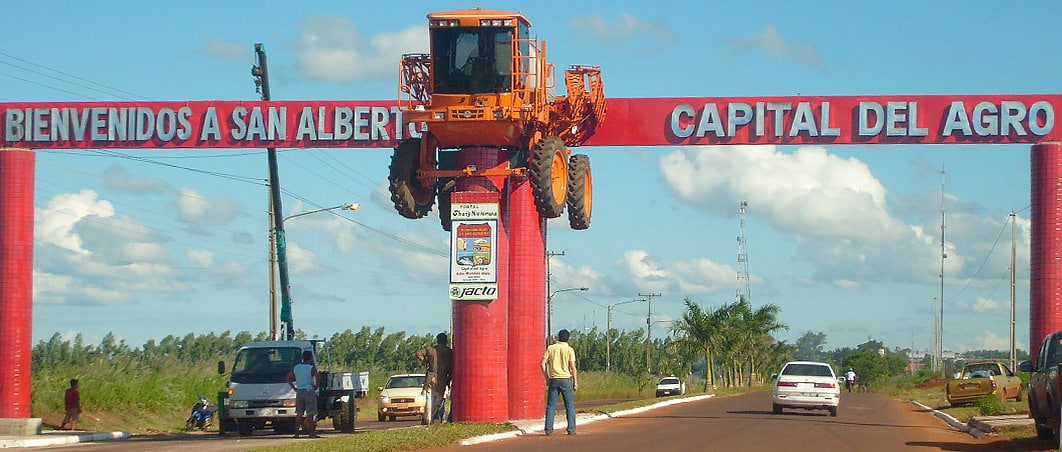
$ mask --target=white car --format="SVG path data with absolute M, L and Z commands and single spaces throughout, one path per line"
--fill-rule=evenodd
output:
M 425 411 L 427 402 L 423 390 L 426 374 L 401 374 L 391 376 L 384 387 L 377 388 L 380 392 L 377 400 L 378 412 L 378 421 L 388 420 L 393 421 L 399 416 L 422 416 Z
M 679 378 L 672 376 L 662 378 L 656 387 L 656 397 L 659 397 L 671 395 L 681 395 L 685 394 L 685 384 Z
M 837 377 L 830 365 L 822 362 L 794 361 L 785 364 L 779 374 L 774 375 L 775 381 L 773 391 L 773 412 L 781 415 L 783 408 L 799 408 L 808 410 L 821 409 L 828 410 L 830 416 L 837 416 L 839 403 L 840 389 Z

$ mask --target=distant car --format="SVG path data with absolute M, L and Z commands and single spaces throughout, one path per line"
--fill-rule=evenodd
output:
M 425 374 L 400 374 L 391 376 L 384 387 L 377 388 L 380 392 L 377 400 L 378 412 L 378 420 L 382 422 L 386 419 L 393 422 L 397 416 L 423 416 L 426 408 L 426 398 L 423 392 L 424 383 L 426 378 Z
M 994 393 L 1004 400 L 1012 398 L 1019 402 L 1023 401 L 1023 382 L 1005 363 L 990 360 L 988 361 L 974 361 L 966 363 L 960 372 L 946 383 L 946 399 L 953 406 L 976 402 Z
M 823 409 L 828 410 L 830 416 L 837 416 L 839 403 L 840 389 L 838 379 L 830 365 L 822 362 L 796 361 L 786 363 L 780 372 L 774 376 L 775 380 L 773 392 L 773 412 L 781 415 L 783 408 L 798 408 L 808 410 Z
M 686 388 L 684 382 L 673 376 L 672 376 L 662 378 L 656 387 L 656 397 L 659 397 L 673 395 L 684 395 Z

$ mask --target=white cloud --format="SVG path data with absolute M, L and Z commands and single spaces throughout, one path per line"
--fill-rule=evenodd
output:
M 84 254 L 88 252 L 82 247 L 81 237 L 74 232 L 74 225 L 89 216 L 104 217 L 110 217 L 114 215 L 114 206 L 108 201 L 98 199 L 98 194 L 94 191 L 85 189 L 77 193 L 59 194 L 52 198 L 44 209 L 37 209 L 35 216 L 35 239 L 40 242 Z
M 158 178 L 142 176 L 138 177 L 129 173 L 127 169 L 123 166 L 115 164 L 108 167 L 104 172 L 104 178 L 108 188 L 122 192 L 131 193 L 161 193 L 169 190 L 169 185 L 163 180 Z
M 403 53 L 427 53 L 429 43 L 426 26 L 415 26 L 393 33 L 383 33 L 367 38 L 363 36 L 349 18 L 314 16 L 300 20 L 301 37 L 294 45 L 298 70 L 308 79 L 335 82 L 344 82 L 391 79 L 397 76 L 397 67 Z
M 741 201 L 748 201 L 750 213 L 764 216 L 778 229 L 806 237 L 848 238 L 869 242 L 882 242 L 894 240 L 905 233 L 905 225 L 889 216 L 886 207 L 886 189 L 871 173 L 866 164 L 854 158 L 845 159 L 829 154 L 822 147 L 803 147 L 790 154 L 780 152 L 773 146 L 706 146 L 679 150 L 663 157 L 660 163 L 666 182 L 687 203 L 714 213 L 732 213 L 734 205 Z
M 215 37 L 208 37 L 198 48 L 193 50 L 193 54 L 224 60 L 243 61 L 250 62 L 252 57 L 249 47 L 246 43 L 226 40 Z
M 733 49 L 738 52 L 746 52 L 760 53 L 768 57 L 792 61 L 805 65 L 822 72 L 826 72 L 826 65 L 825 60 L 812 44 L 795 40 L 788 40 L 772 25 L 768 25 L 762 32 L 744 37 L 732 38 L 728 39 Z
M 222 225 L 231 222 L 235 217 L 238 205 L 230 201 L 216 198 L 209 198 L 190 188 L 182 188 L 177 199 L 178 217 L 183 222 L 195 225 Z
M 972 309 L 976 312 L 980 313 L 987 312 L 1002 312 L 1002 307 L 1001 303 L 995 300 L 988 298 L 978 297 L 973 304 Z
M 203 249 L 189 249 L 186 253 L 188 259 L 191 265 L 202 268 L 209 268 L 215 265 L 214 253 L 212 251 Z
M 305 275 L 317 273 L 319 271 L 318 264 L 318 257 L 316 253 L 311 250 L 302 247 L 295 243 L 288 241 L 286 249 L 286 255 L 291 273 L 294 274 Z
M 671 40 L 671 33 L 669 24 L 663 19 L 652 21 L 643 19 L 628 13 L 620 13 L 616 19 L 611 21 L 598 14 L 574 18 L 569 21 L 569 25 L 573 32 L 590 35 L 601 45 L 612 46 L 633 42 L 644 51 L 659 51 L 661 46 L 667 45 Z
M 643 250 L 627 250 L 621 262 L 622 271 L 628 280 L 624 283 L 633 285 L 636 289 L 670 293 L 697 294 L 713 293 L 720 290 L 734 288 L 737 274 L 735 268 L 705 259 L 693 259 L 689 261 L 662 261 Z
M 857 281 L 850 280 L 844 279 L 832 280 L 832 284 L 838 287 L 848 289 L 859 289 L 862 285 Z
M 901 201 L 918 224 L 907 224 L 891 215 L 887 190 L 864 163 L 854 158 L 840 158 L 819 147 L 801 147 L 790 153 L 781 152 L 773 146 L 687 147 L 664 156 L 659 162 L 664 179 L 679 198 L 695 208 L 713 214 L 734 215 L 733 206 L 747 200 L 750 221 L 768 223 L 777 231 L 793 235 L 799 254 L 814 264 L 814 279 L 830 281 L 837 287 L 856 288 L 869 281 L 915 281 L 923 283 L 938 282 L 940 273 L 939 194 L 925 194 Z M 951 239 L 945 244 L 944 272 L 949 281 L 981 285 L 998 278 L 1003 253 L 996 253 L 982 270 L 971 263 L 980 262 L 992 251 L 1002 220 L 974 214 L 972 205 L 952 200 L 953 209 L 949 211 Z M 912 210 L 910 206 L 924 206 L 920 209 Z
M 993 331 L 985 329 L 981 335 L 975 337 L 976 349 L 983 350 L 1010 350 L 1010 342 L 1009 337 L 1004 338 L 998 335 Z M 1018 345 L 1019 349 L 1023 345 L 1019 343 Z
M 115 304 L 136 302 L 137 291 L 168 292 L 179 292 L 188 290 L 183 278 L 176 278 L 167 253 L 159 242 L 158 232 L 125 216 L 117 216 L 110 201 L 101 199 L 90 189 L 74 194 L 59 194 L 49 200 L 46 208 L 37 210 L 35 225 L 36 246 L 34 260 L 34 302 L 60 304 Z

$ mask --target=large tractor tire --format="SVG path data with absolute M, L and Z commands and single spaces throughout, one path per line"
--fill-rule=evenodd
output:
M 555 136 L 550 136 L 544 138 L 534 145 L 530 155 L 527 169 L 537 209 L 541 215 L 547 218 L 557 218 L 563 213 L 568 185 L 567 180 L 567 152 L 563 140 Z
M 589 228 L 592 211 L 592 180 L 589 157 L 583 154 L 575 154 L 570 157 L 568 168 L 568 183 L 567 196 L 568 216 L 570 227 L 576 230 L 583 230 Z
M 401 142 L 393 154 L 390 166 L 389 183 L 389 189 L 391 193 L 391 199 L 398 213 L 404 217 L 412 219 L 418 219 L 427 215 L 433 205 L 436 192 L 435 185 L 425 186 L 416 176 L 420 161 L 420 139 L 408 139 Z

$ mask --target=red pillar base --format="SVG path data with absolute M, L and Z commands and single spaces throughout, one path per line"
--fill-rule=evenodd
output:
M 508 390 L 509 394 L 508 413 L 510 420 L 519 420 L 541 418 L 545 412 L 545 383 L 540 368 L 541 357 L 545 349 L 546 269 L 546 222 L 537 211 L 530 183 L 526 178 L 509 177 L 508 213 L 510 278 L 508 295 L 509 309 Z
M 35 154 L 32 150 L 16 148 L 0 148 L 0 245 L 0 368 L 4 374 L 0 378 L 0 418 L 29 418 L 31 414 L 32 285 L 34 202 Z
M 451 390 L 453 417 L 455 421 L 480 422 L 503 422 L 508 420 L 507 354 L 508 310 L 508 238 L 505 223 L 507 205 L 503 181 L 485 177 L 458 178 L 458 184 L 451 198 L 453 203 L 499 200 L 500 219 L 498 226 L 496 246 L 498 298 L 490 302 L 468 301 L 453 301 L 454 373 Z M 474 165 L 479 168 L 494 168 L 507 166 L 507 154 L 501 150 L 490 148 L 466 148 L 457 155 L 459 168 Z
M 1035 363 L 1043 337 L 1052 332 L 1062 330 L 1062 142 L 1035 144 L 1031 150 L 1031 203 L 1030 292 L 1030 322 L 1029 349 L 1031 358 Z

